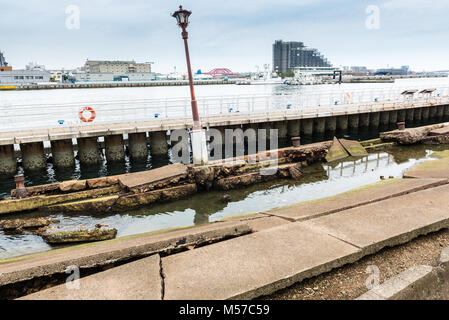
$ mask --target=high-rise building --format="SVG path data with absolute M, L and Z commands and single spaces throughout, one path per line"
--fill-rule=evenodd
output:
M 292 71 L 297 67 L 332 67 L 329 61 L 316 49 L 306 47 L 303 42 L 285 42 L 277 39 L 273 45 L 273 70 L 278 73 L 282 73 Z

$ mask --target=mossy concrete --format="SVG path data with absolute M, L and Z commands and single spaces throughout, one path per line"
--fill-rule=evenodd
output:
M 113 193 L 118 192 L 119 189 L 118 186 L 112 186 L 112 187 L 75 192 L 64 194 L 45 196 L 43 195 L 20 199 L 10 199 L 4 200 L 0 202 L 0 214 L 12 213 L 17 212 L 33 210 L 44 207 L 64 202 L 72 201 L 81 199 L 85 199 L 94 196 L 99 196 Z
M 348 157 L 349 155 L 348 153 L 336 137 L 334 137 L 332 145 L 329 149 L 329 150 L 325 158 L 327 162 L 330 162 L 342 159 Z

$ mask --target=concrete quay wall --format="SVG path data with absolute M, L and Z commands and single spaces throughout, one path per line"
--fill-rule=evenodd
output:
M 79 126 L 0 133 L 0 174 L 12 175 L 16 172 L 18 158 L 12 150 L 20 146 L 22 165 L 25 170 L 38 170 L 46 167 L 46 151 L 43 146 L 44 141 L 52 142 L 50 151 L 55 167 L 72 167 L 75 163 L 74 141 L 76 141 L 78 159 L 82 165 L 99 164 L 104 158 L 109 162 L 125 161 L 126 147 L 133 160 L 146 160 L 149 155 L 167 155 L 172 144 L 170 140 L 172 131 L 178 129 L 189 130 L 192 126 L 192 119 L 160 119 L 156 120 L 129 123 L 93 124 Z M 366 106 L 354 105 L 352 106 L 290 110 L 265 113 L 220 115 L 202 118 L 202 123 L 206 130 L 213 128 L 222 132 L 226 129 L 267 129 L 266 136 L 270 137 L 270 130 L 277 129 L 279 139 L 297 136 L 321 136 L 328 132 L 343 132 L 369 128 L 376 130 L 386 130 L 400 121 L 417 125 L 430 119 L 436 122 L 443 122 L 449 118 L 449 105 L 409 104 L 405 103 L 388 105 L 379 103 Z M 99 137 L 104 138 L 104 147 L 99 142 Z M 124 133 L 130 137 L 126 142 L 123 138 Z

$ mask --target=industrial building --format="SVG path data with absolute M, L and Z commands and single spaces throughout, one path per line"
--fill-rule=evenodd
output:
M 297 67 L 331 67 L 330 62 L 316 49 L 306 47 L 303 42 L 285 42 L 277 39 L 273 45 L 273 71 L 277 72 L 278 74 L 293 71 Z
M 134 61 L 107 61 L 87 60 L 83 68 L 82 69 L 87 73 L 93 73 L 91 74 L 100 73 L 111 73 L 115 75 L 123 75 L 129 73 L 151 73 L 151 63 L 137 63 Z
M 47 71 L 29 70 L 13 70 L 11 71 L 4 71 L 0 72 L 0 84 L 25 84 L 45 82 L 49 82 L 50 80 L 51 73 Z
M 45 82 L 49 82 L 50 80 L 51 73 L 45 70 L 44 66 L 39 66 L 32 63 L 28 65 L 26 70 L 12 70 L 12 67 L 8 65 L 4 56 L 2 52 L 0 52 L 0 84 L 25 84 Z

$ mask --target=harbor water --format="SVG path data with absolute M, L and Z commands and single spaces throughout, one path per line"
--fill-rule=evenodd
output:
M 98 223 L 104 223 L 110 227 L 119 229 L 117 237 L 121 237 L 171 228 L 205 224 L 235 215 L 259 212 L 295 203 L 334 195 L 361 186 L 379 181 L 381 176 L 398 178 L 402 177 L 404 171 L 419 163 L 433 159 L 432 152 L 447 149 L 448 145 L 429 146 L 418 145 L 403 147 L 394 147 L 385 151 L 372 153 L 365 157 L 349 158 L 333 163 L 317 163 L 305 168 L 305 174 L 300 181 L 284 180 L 273 181 L 255 185 L 242 189 L 227 191 L 232 200 L 226 203 L 222 202 L 223 192 L 215 191 L 198 193 L 188 198 L 168 203 L 162 203 L 118 213 L 91 214 L 87 212 L 83 214 L 56 214 L 36 213 L 14 214 L 18 218 L 48 216 L 59 220 L 61 228 L 56 230 L 72 230 L 82 228 L 92 228 Z M 41 237 L 34 235 L 9 235 L 0 231 L 0 259 L 5 259 L 26 254 L 50 250 L 58 247 L 53 247 L 44 242 Z

